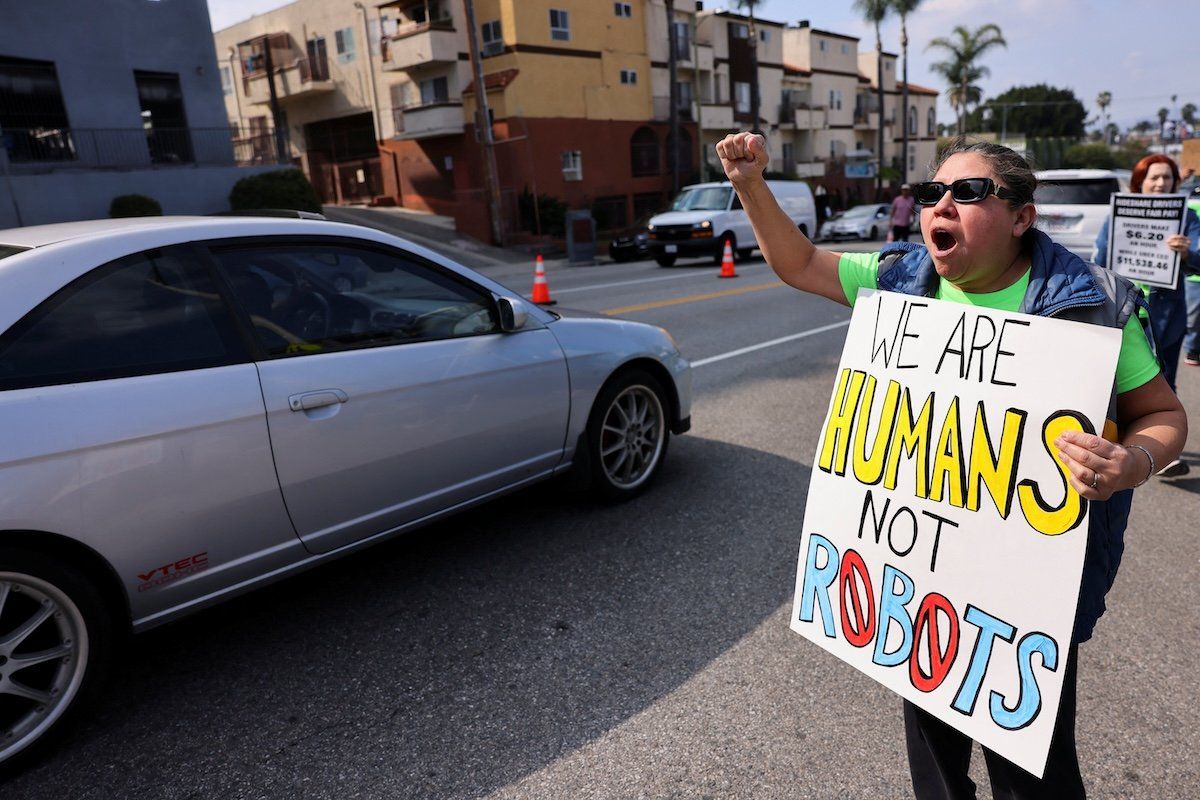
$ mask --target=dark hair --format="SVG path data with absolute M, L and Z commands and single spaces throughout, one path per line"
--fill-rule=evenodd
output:
M 1037 180 L 1027 160 L 1012 149 L 994 143 L 982 141 L 968 142 L 964 137 L 957 137 L 938 156 L 930 167 L 929 176 L 931 180 L 940 168 L 951 156 L 962 153 L 974 153 L 986 159 L 1000 182 L 1015 193 L 1016 197 L 1008 202 L 1015 208 L 1032 202 L 1037 184 Z
M 1172 190 L 1177 190 L 1180 182 L 1180 173 L 1177 165 L 1173 159 L 1163 154 L 1154 154 L 1142 158 L 1132 169 L 1130 180 L 1130 192 L 1141 193 L 1143 184 L 1150 167 L 1155 164 L 1168 164 L 1174 180 Z

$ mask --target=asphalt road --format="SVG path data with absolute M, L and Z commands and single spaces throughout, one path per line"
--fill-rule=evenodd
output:
M 573 798 L 885 798 L 910 796 L 898 697 L 789 631 L 787 624 L 809 470 L 849 311 L 781 286 L 761 259 L 740 265 L 738 280 L 716 280 L 716 267 L 696 261 L 661 270 L 651 262 L 551 270 L 550 290 L 559 303 L 667 326 L 696 367 L 692 432 L 673 440 L 662 480 L 638 501 L 610 508 L 542 486 L 135 638 L 115 683 L 95 715 L 56 754 L 0 789 L 2 798 Z M 1199 469 L 1190 478 L 1152 482 L 1137 492 L 1125 561 L 1095 639 L 1080 650 L 1078 737 L 1085 780 L 1092 798 L 1194 798 L 1200 785 L 1200 727 L 1194 710 L 1200 694 L 1200 613 L 1197 604 Z M 1181 367 L 1181 393 L 1188 408 L 1200 408 L 1200 369 Z M 486 273 L 527 293 L 533 265 L 526 271 L 499 265 Z M 833 325 L 830 329 L 716 360 L 712 358 Z M 990 796 L 978 749 L 973 769 L 983 797 Z M 1200 434 L 1193 434 L 1187 452 L 1200 463 Z

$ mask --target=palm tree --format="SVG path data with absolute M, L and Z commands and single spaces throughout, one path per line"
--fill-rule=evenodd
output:
M 903 123 L 901 182 L 907 183 L 909 141 L 909 94 L 907 64 L 908 43 L 907 28 L 907 16 L 914 11 L 921 4 L 922 0 L 891 0 L 892 9 L 899 15 L 901 22 L 902 76 L 903 82 L 901 108 Z
M 760 0 L 736 0 L 738 9 L 745 11 L 749 19 L 748 32 L 751 51 L 752 63 L 751 96 L 751 112 L 753 120 L 752 130 L 757 130 L 759 126 L 759 114 L 760 106 L 757 49 L 758 41 L 754 13 L 756 7 Z
M 977 63 L 983 54 L 995 47 L 1007 47 L 999 26 L 988 23 L 973 31 L 962 25 L 954 27 L 951 38 L 939 37 L 930 41 L 926 48 L 944 50 L 949 55 L 946 60 L 931 65 L 930 69 L 942 76 L 949 85 L 947 95 L 958 116 L 958 132 L 961 136 L 965 131 L 965 117 L 968 105 L 978 103 L 982 95 L 980 88 L 971 83 L 991 75 L 989 69 Z
M 1194 125 L 1196 121 L 1197 106 L 1192 103 L 1186 103 L 1181 109 L 1181 119 L 1190 126 Z
M 879 114 L 878 145 L 877 155 L 879 166 L 876 172 L 876 185 L 877 197 L 882 191 L 882 177 L 884 142 L 884 101 L 883 78 L 883 55 L 880 28 L 881 23 L 891 10 L 890 0 L 854 0 L 853 7 L 868 22 L 873 23 L 876 37 L 877 69 L 877 91 Z
M 1108 134 L 1108 125 L 1107 127 L 1108 116 L 1106 110 L 1111 103 L 1112 97 L 1111 92 L 1107 91 L 1103 91 L 1098 94 L 1096 102 L 1106 123 L 1104 127 L 1104 143 L 1109 145 L 1110 141 Z

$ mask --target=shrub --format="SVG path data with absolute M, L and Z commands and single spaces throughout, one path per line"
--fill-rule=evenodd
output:
M 119 218 L 162 215 L 162 208 L 158 201 L 148 196 L 137 194 L 130 194 L 114 197 L 110 204 L 109 211 L 109 218 Z
M 246 177 L 239 180 L 234 186 L 229 197 L 231 209 L 237 211 L 264 209 L 285 209 L 320 213 L 321 209 L 319 198 L 314 188 L 302 172 L 297 169 L 284 169 Z
M 1111 169 L 1115 167 L 1115 158 L 1110 148 L 1102 143 L 1075 144 L 1066 150 L 1063 157 L 1063 165 L 1068 168 L 1084 168 Z
M 540 233 L 561 238 L 565 233 L 565 214 L 568 209 L 566 203 L 554 197 L 544 194 L 537 194 L 537 213 L 535 217 L 534 197 L 527 186 L 518 197 L 518 205 L 522 229 L 535 234 L 538 229 L 537 223 L 540 219 Z

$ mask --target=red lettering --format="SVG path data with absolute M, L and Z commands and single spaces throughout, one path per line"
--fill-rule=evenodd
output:
M 870 643 L 875 634 L 875 605 L 873 589 L 865 562 L 855 550 L 847 550 L 844 554 L 839 572 L 841 627 L 846 640 L 855 647 L 863 647 Z M 863 599 L 855 584 L 855 574 L 864 591 L 866 614 L 864 619 L 864 606 Z M 852 625 L 848 612 L 848 603 L 855 619 Z
M 913 647 L 910 659 L 910 680 L 915 688 L 926 693 L 933 691 L 944 681 L 956 657 L 959 637 L 958 615 L 949 600 L 941 594 L 931 593 L 924 598 L 916 616 Z M 940 649 L 940 630 L 937 614 L 940 610 L 949 620 L 948 640 L 945 652 Z M 926 674 L 920 665 L 919 656 L 923 636 L 927 638 L 930 673 Z

